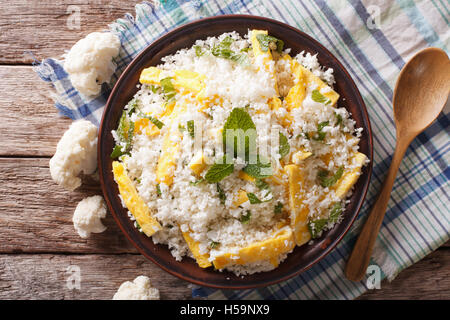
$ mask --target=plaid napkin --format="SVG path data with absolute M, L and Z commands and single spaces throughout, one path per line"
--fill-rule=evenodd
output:
M 367 199 L 356 222 L 343 240 L 329 255 L 309 270 L 294 278 L 279 284 L 255 290 L 229 291 L 194 287 L 193 296 L 221 299 L 354 299 L 373 286 L 372 279 L 381 267 L 380 277 L 392 280 L 400 271 L 421 259 L 447 241 L 450 235 L 449 188 L 450 169 L 449 108 L 426 130 L 415 139 L 407 151 L 398 174 L 372 259 L 373 274 L 366 280 L 356 283 L 346 280 L 343 274 L 344 267 L 361 225 L 374 202 L 391 160 L 395 143 L 395 133 L 391 102 L 396 78 L 405 62 L 416 52 L 426 47 L 435 46 L 448 51 L 450 41 L 449 8 L 444 1 L 413 1 L 407 0 L 385 1 L 327 1 L 323 0 L 311 1 L 229 0 L 194 1 L 167 0 L 155 4 L 145 3 L 137 4 L 135 17 L 129 14 L 109 25 L 109 29 L 121 38 L 121 52 L 115 60 L 118 66 L 110 86 L 104 85 L 101 96 L 91 100 L 82 96 L 72 87 L 60 60 L 46 59 L 36 64 L 35 70 L 43 80 L 51 83 L 55 90 L 55 104 L 60 113 L 73 119 L 85 118 L 98 124 L 110 89 L 126 66 L 140 51 L 154 40 L 175 27 L 203 17 L 234 13 L 258 15 L 283 21 L 311 35 L 328 48 L 345 66 L 355 81 L 366 103 L 372 125 L 374 140 L 374 171 Z

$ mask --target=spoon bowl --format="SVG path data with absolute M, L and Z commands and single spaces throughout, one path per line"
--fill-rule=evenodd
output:
M 367 219 L 357 240 L 346 266 L 345 274 L 348 279 L 354 281 L 361 281 L 366 273 L 374 245 L 385 214 L 392 189 L 399 166 L 408 146 L 415 137 L 429 126 L 437 117 L 444 107 L 450 91 L 450 61 L 443 50 L 436 48 L 427 48 L 416 54 L 402 69 L 397 80 L 393 98 L 393 105 L 396 130 L 396 146 L 393 158 L 387 175 L 381 191 Z
M 446 54 L 443 50 L 436 48 L 427 48 L 416 54 L 403 68 L 398 78 L 394 92 L 393 103 L 394 115 L 397 131 L 397 138 L 407 135 L 409 138 L 413 133 L 413 138 L 431 124 L 438 116 L 446 102 L 449 94 L 450 86 L 450 61 Z

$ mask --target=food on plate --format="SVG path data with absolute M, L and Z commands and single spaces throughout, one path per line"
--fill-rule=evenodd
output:
M 100 233 L 106 230 L 106 226 L 103 225 L 101 219 L 105 217 L 107 212 L 105 202 L 101 196 L 98 195 L 94 196 L 88 197 L 79 202 L 74 212 L 72 220 L 74 225 L 75 230 L 77 231 L 81 238 L 88 238 L 91 233 Z
M 96 170 L 97 164 L 97 127 L 87 120 L 79 120 L 72 123 L 69 128 L 64 134 L 58 143 L 56 151 L 54 155 L 50 160 L 49 165 L 52 178 L 55 182 L 71 192 L 81 185 L 81 180 L 78 176 L 82 173 L 87 174 L 92 174 Z
M 197 41 L 193 46 L 163 58 L 161 65 L 145 68 L 140 75 L 140 88 L 131 101 L 125 106 L 116 130 L 112 131 L 116 144 L 111 153 L 113 172 L 123 204 L 136 228 L 157 243 L 167 244 L 175 260 L 181 260 L 185 255 L 193 258 L 201 268 L 228 270 L 240 275 L 272 270 L 278 266 L 296 246 L 305 245 L 341 221 L 351 191 L 368 159 L 357 150 L 362 130 L 356 126 L 345 108 L 336 106 L 340 96 L 333 88 L 333 70 L 320 66 L 316 56 L 305 51 L 293 56 L 281 38 L 277 39 L 264 30 L 251 30 L 243 38 L 236 31 Z
M 151 283 L 149 277 L 141 275 L 135 278 L 133 282 L 127 281 L 121 284 L 117 292 L 113 295 L 113 300 L 160 300 L 160 294 L 158 289 L 153 287 Z
M 73 86 L 81 93 L 87 96 L 97 96 L 100 92 L 102 83 L 108 83 L 116 68 L 116 64 L 111 60 L 119 54 L 120 45 L 120 41 L 118 37 L 112 33 L 108 32 L 94 32 L 89 34 L 84 38 L 80 40 L 70 49 L 65 58 L 64 67 L 65 71 L 69 74 L 69 78 Z

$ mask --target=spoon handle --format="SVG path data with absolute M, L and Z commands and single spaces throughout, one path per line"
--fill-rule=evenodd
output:
M 356 242 L 346 266 L 345 273 L 347 279 L 354 281 L 361 281 L 365 275 L 376 239 L 384 217 L 392 189 L 399 166 L 409 144 L 410 143 L 402 143 L 398 140 L 392 161 L 381 191 L 368 217 Z

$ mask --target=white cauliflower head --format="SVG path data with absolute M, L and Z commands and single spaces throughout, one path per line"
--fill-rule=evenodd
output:
M 81 180 L 78 176 L 83 172 L 85 174 L 92 174 L 95 170 L 97 166 L 97 127 L 87 120 L 81 120 L 73 122 L 69 128 L 64 134 L 58 143 L 56 151 L 49 164 L 52 178 L 56 183 L 71 191 L 72 191 L 81 185 Z
M 81 93 L 87 96 L 94 96 L 99 94 L 101 89 L 101 84 L 109 81 L 116 68 L 112 58 L 118 55 L 120 47 L 120 41 L 117 36 L 109 32 L 93 32 L 77 42 L 69 51 L 65 59 L 64 68 L 69 75 L 72 85 Z
M 118 290 L 113 297 L 113 300 L 159 300 L 160 298 L 159 290 L 156 288 L 152 288 L 150 280 L 147 276 L 138 276 L 133 282 L 127 281 L 121 284 Z
M 101 223 L 101 218 L 105 218 L 107 212 L 105 203 L 102 197 L 97 195 L 98 196 L 94 196 L 88 197 L 79 202 L 75 210 L 72 221 L 73 221 L 74 227 L 82 239 L 83 238 L 88 238 L 91 233 L 100 233 L 106 230 L 106 227 Z

